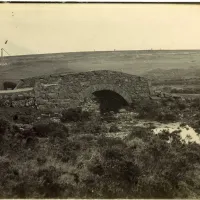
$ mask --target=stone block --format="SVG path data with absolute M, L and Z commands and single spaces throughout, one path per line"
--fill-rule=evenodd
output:
M 85 82 L 81 82 L 80 85 L 83 86 L 89 86 L 90 84 L 90 82 L 88 81 L 83 81 Z
M 49 102 L 48 100 L 40 98 L 37 98 L 35 102 L 37 106 L 38 105 L 43 105 Z
M 25 107 L 25 100 L 20 100 L 16 101 L 13 101 L 12 104 L 13 107 Z
M 4 100 L 2 103 L 3 106 L 6 107 L 11 107 L 11 101 L 9 100 Z
M 56 93 L 48 93 L 47 96 L 48 98 L 57 99 L 58 98 L 58 94 Z
M 30 107 L 30 106 L 34 106 L 35 105 L 35 101 L 32 97 L 32 99 L 27 99 L 25 103 L 25 106 Z
M 43 111 L 48 109 L 48 107 L 44 105 L 39 105 L 38 104 L 37 109 Z
M 62 99 L 66 98 L 67 94 L 63 91 L 64 92 L 59 92 L 58 94 L 58 98 Z
M 10 97 L 8 95 L 4 95 L 3 98 L 4 99 L 8 99 Z
M 24 98 L 28 98 L 31 97 L 31 93 L 27 92 L 25 92 L 24 94 L 23 92 Z
M 23 94 L 18 94 L 16 98 L 16 100 L 24 100 L 25 98 Z
M 14 101 L 17 99 L 17 94 L 13 94 L 11 97 L 11 100 Z
M 35 97 L 35 93 L 33 91 L 29 93 L 30 98 L 31 97 Z
M 43 93 L 39 96 L 41 96 L 41 98 L 45 99 L 46 98 L 46 94 L 44 93 Z

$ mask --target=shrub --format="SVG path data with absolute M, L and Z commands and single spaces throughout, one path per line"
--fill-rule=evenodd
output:
M 158 121 L 169 122 L 174 122 L 178 120 L 178 116 L 177 113 L 174 113 L 172 112 L 167 111 L 165 112 L 162 113 L 162 112 L 158 114 L 156 118 Z
M 113 114 L 113 112 L 105 112 L 107 113 L 103 113 L 102 118 L 102 120 L 109 123 L 115 121 L 116 119 Z
M 80 108 L 69 108 L 71 109 L 63 110 L 62 113 L 61 121 L 64 122 L 74 122 L 88 120 L 90 119 L 91 113 L 90 113 L 87 111 L 82 111 L 82 109 Z
M 87 111 L 82 111 L 81 118 L 83 121 L 86 120 L 87 120 L 91 119 L 91 115 L 93 114 Z
M 136 108 L 136 112 L 140 113 L 139 114 L 138 117 L 141 118 L 149 118 L 154 119 L 158 112 L 158 111 L 161 107 L 161 103 L 157 101 L 148 100 L 144 100 L 140 102 L 138 102 L 138 106 Z
M 79 155 L 81 151 L 82 153 L 81 148 L 87 143 L 83 141 L 74 140 L 70 138 L 71 139 L 65 138 L 67 139 L 56 138 L 56 140 L 52 140 L 51 142 L 53 146 L 54 152 L 54 154 L 58 160 L 61 160 L 63 162 L 68 162 L 75 163 L 78 155 Z
M 116 126 L 118 125 L 112 125 L 109 130 L 109 132 L 114 133 L 119 132 L 121 130 Z
M 144 176 L 139 179 L 137 187 L 138 189 L 137 193 L 137 197 L 142 198 L 173 198 L 172 187 L 170 182 L 163 177 L 162 177 L 157 174 L 152 174 L 152 176 Z
M 200 106 L 200 99 L 198 98 L 196 98 L 192 100 L 191 107 L 196 108 L 198 108 L 199 110 Z
M 38 122 L 33 125 L 33 129 L 35 132 L 37 136 L 42 137 L 49 137 L 47 136 L 54 137 L 63 137 L 68 136 L 68 128 L 63 125 L 63 124 L 50 121 L 51 120 L 43 120 L 45 121 Z
M 102 136 L 101 135 L 98 139 L 97 144 L 102 147 L 117 146 L 125 147 L 126 145 L 123 140 L 122 140 L 119 138 L 113 138 Z
M 55 181 L 58 175 L 55 176 L 53 173 L 53 176 L 51 171 L 49 172 L 48 172 L 42 176 L 43 184 L 40 188 L 40 191 L 41 189 L 43 194 L 44 192 L 44 197 L 49 198 L 57 198 L 58 195 L 62 193 L 61 192 L 65 189 L 60 184 Z
M 4 118 L 0 118 L 0 134 L 4 134 L 10 127 L 10 124 L 8 120 Z
M 125 145 L 124 148 L 120 146 L 115 146 L 114 144 L 111 146 L 102 146 L 100 153 L 101 156 L 96 157 L 89 163 L 88 168 L 91 173 L 97 177 L 93 181 L 96 186 L 94 189 L 95 193 L 104 198 L 116 198 L 131 197 L 132 191 L 136 184 L 141 174 L 139 167 L 135 163 L 134 158 L 130 150 Z M 89 193 L 87 197 L 92 197 Z M 108 138 L 103 138 L 106 140 Z
M 127 136 L 127 140 L 133 139 L 135 137 L 146 140 L 147 139 L 152 135 L 152 132 L 148 129 L 143 127 L 135 126 L 132 128 L 132 132 Z
M 89 121 L 87 122 L 81 122 L 76 124 L 71 131 L 72 133 L 87 134 L 99 134 L 103 132 L 104 131 L 104 127 L 103 126 L 100 122 L 94 121 Z
M 104 124 L 103 122 L 102 124 L 102 120 L 100 116 L 97 116 L 93 115 L 95 116 L 90 116 L 90 120 L 83 121 L 79 121 L 74 124 L 73 125 L 71 130 L 70 133 L 83 134 L 96 134 L 98 135 L 102 133 L 107 131 L 107 129 Z
M 29 124 L 34 122 L 37 118 L 38 113 L 33 109 L 30 109 L 26 108 L 25 110 L 19 111 L 16 112 L 16 110 L 12 115 L 12 120 L 18 123 Z
M 80 120 L 81 116 L 80 118 L 81 114 L 81 109 L 77 108 L 69 108 L 71 109 L 64 110 L 62 111 L 62 115 L 61 120 L 62 122 L 66 122 L 75 121 L 75 122 Z
M 179 100 L 178 105 L 179 109 L 182 110 L 186 109 L 187 108 L 187 104 L 184 102 L 180 102 Z
M 136 110 L 138 113 L 138 118 L 145 119 L 156 120 L 162 122 L 174 122 L 178 120 L 179 118 L 180 117 L 176 114 L 180 111 L 179 108 L 183 109 L 186 107 L 178 105 L 176 101 L 173 99 L 167 98 L 160 101 L 155 101 L 145 100 L 140 103 L 136 109 Z

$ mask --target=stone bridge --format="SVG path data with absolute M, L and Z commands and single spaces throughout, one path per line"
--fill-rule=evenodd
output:
M 90 99 L 95 96 L 101 99 L 117 99 L 122 102 L 128 105 L 132 103 L 136 99 L 150 98 L 151 93 L 150 86 L 148 80 L 142 77 L 137 76 L 115 71 L 100 70 L 98 71 L 94 71 L 77 73 L 67 74 L 59 74 L 47 76 L 37 77 L 30 78 L 21 80 L 18 85 L 16 90 L 27 88 L 33 88 L 34 97 L 34 101 L 35 107 L 42 110 L 45 109 L 62 109 L 70 107 L 79 106 Z M 115 101 L 111 101 L 111 104 Z

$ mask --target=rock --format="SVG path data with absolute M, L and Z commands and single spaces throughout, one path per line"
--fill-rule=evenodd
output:
M 126 111 L 126 109 L 121 109 L 120 108 L 119 113 L 125 113 Z
M 56 93 L 48 93 L 47 95 L 49 98 L 56 99 L 58 98 L 58 94 Z
M 52 122 L 59 123 L 62 121 L 60 119 L 56 118 L 52 118 L 50 119 Z

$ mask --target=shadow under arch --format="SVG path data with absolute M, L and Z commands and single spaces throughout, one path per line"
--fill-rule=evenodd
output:
M 99 84 L 97 85 L 93 85 L 82 91 L 83 98 L 86 99 L 90 98 L 94 99 L 95 96 L 95 98 L 100 104 L 100 110 L 103 112 L 111 111 L 116 111 L 120 109 L 121 107 L 130 105 L 132 102 L 131 98 L 125 90 L 123 90 L 123 88 L 116 87 L 115 85 L 105 84 Z

